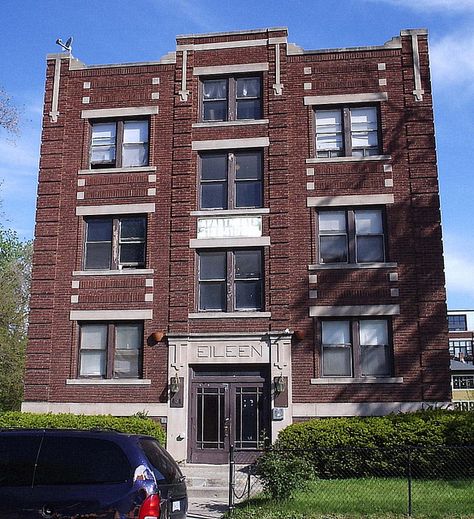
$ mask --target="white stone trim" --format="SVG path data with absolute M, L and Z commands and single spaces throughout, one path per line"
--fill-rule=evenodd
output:
M 307 207 L 329 207 L 350 206 L 373 205 L 385 205 L 394 203 L 394 194 L 374 194 L 370 195 L 349 195 L 335 196 L 313 197 L 307 197 Z
M 134 385 L 136 386 L 151 385 L 151 379 L 89 379 L 83 378 L 85 379 L 66 379 L 66 385 L 106 385 L 119 386 L 123 385 L 130 386 Z
M 236 215 L 241 216 L 252 215 L 269 214 L 271 209 L 265 208 L 259 208 L 257 209 L 235 209 L 225 210 L 227 209 L 219 210 L 207 210 L 191 211 L 190 214 L 192 216 L 204 216 L 208 217 L 221 216 L 232 216 Z
M 411 37 L 413 60 L 414 83 L 415 89 L 414 87 L 413 94 L 416 102 L 423 101 L 423 96 L 425 92 L 422 86 L 421 80 L 420 61 L 419 49 L 418 40 L 418 33 L 411 32 Z
M 193 70 L 193 75 L 197 76 L 206 75 L 219 75 L 241 73 L 267 71 L 269 70 L 269 65 L 268 61 L 263 63 L 249 63 L 243 64 L 223 65 L 217 66 L 195 67 Z
M 196 151 L 205 150 L 232 149 L 245 148 L 253 148 L 268 147 L 270 144 L 268 137 L 256 137 L 254 138 L 226 139 L 196 141 L 192 141 L 192 150 Z
M 145 106 L 141 107 L 112 108 L 108 109 L 101 109 L 81 110 L 81 118 L 84 119 L 103 118 L 114 117 L 137 116 L 150 115 L 156 115 L 159 111 L 158 106 Z
M 357 316 L 370 316 L 393 315 L 400 315 L 400 306 L 396 304 L 391 304 L 389 305 L 364 305 L 318 306 L 309 306 L 309 313 L 310 317 L 334 317 Z
M 145 302 L 153 302 L 154 296 L 154 294 L 152 293 L 146 293 L 144 298 Z
M 85 321 L 118 320 L 151 320 L 153 317 L 153 310 L 149 309 L 140 309 L 136 310 L 76 310 L 70 311 L 70 321 Z
M 403 383 L 403 377 L 362 377 L 358 378 L 346 377 L 327 377 L 323 378 L 314 378 L 309 382 L 313 385 L 324 385 L 347 384 L 398 384 Z
M 304 104 L 312 106 L 313 105 L 348 104 L 352 104 L 365 102 L 369 103 L 387 101 L 388 99 L 388 92 L 377 92 L 375 93 L 345 94 L 339 95 L 311 96 L 304 96 Z
M 90 97 L 88 96 L 83 96 L 82 99 L 82 104 L 89 104 L 90 102 Z
M 49 113 L 50 121 L 54 123 L 57 122 L 59 115 L 58 107 L 59 101 L 60 77 L 61 67 L 61 57 L 56 57 L 55 62 L 52 99 L 51 110 Z
M 176 50 L 179 51 L 191 50 L 198 51 L 217 50 L 221 49 L 240 48 L 247 47 L 266 46 L 268 43 L 268 39 L 257 39 L 253 40 L 244 40 L 221 42 L 212 43 L 196 44 L 180 44 L 176 46 Z
M 399 279 L 398 273 L 396 272 L 393 272 L 389 273 L 389 281 L 392 282 L 397 282 Z
M 131 173 L 135 173 L 156 172 L 156 166 L 136 166 L 138 167 L 118 168 L 108 168 L 92 169 L 78 170 L 78 175 L 104 174 L 110 174 Z
M 72 280 L 71 284 L 71 288 L 74 289 L 79 289 L 80 285 L 80 281 L 78 280 Z
M 75 294 L 70 296 L 70 300 L 71 304 L 75 304 L 79 302 L 79 295 Z
M 193 249 L 210 248 L 224 248 L 247 247 L 262 247 L 271 245 L 270 237 L 256 237 L 252 238 L 230 238 L 208 239 L 189 239 L 189 247 Z
M 351 269 L 368 269 L 391 268 L 395 268 L 399 265 L 395 262 L 388 262 L 386 263 L 363 263 L 359 264 L 349 263 L 320 264 L 312 264 L 308 266 L 308 270 L 328 270 Z
M 436 402 L 369 402 L 351 403 L 347 402 L 341 403 L 330 402 L 332 403 L 293 403 L 293 418 L 329 417 L 350 416 L 381 416 L 393 413 L 401 413 L 412 412 L 431 407 L 437 404 L 444 405 L 444 402 L 434 403 Z
M 280 44 L 276 42 L 275 49 L 275 83 L 273 84 L 274 94 L 280 96 L 283 92 L 283 85 L 281 82 L 281 74 L 280 51 Z
M 205 122 L 193 123 L 191 128 L 211 128 L 218 127 L 239 126 L 258 125 L 265 124 L 269 124 L 269 119 L 256 119 L 254 120 L 243 120 L 225 121 Z
M 67 413 L 87 415 L 102 415 L 125 416 L 131 416 L 139 412 L 146 412 L 149 416 L 166 417 L 168 413 L 168 405 L 165 403 L 148 403 L 144 402 L 128 403 L 107 403 L 87 402 L 83 403 L 69 402 L 60 403 L 56 402 L 22 402 L 22 412 L 41 413 L 50 413 L 54 414 L 63 413 Z
M 89 206 L 84 206 L 76 207 L 76 216 L 101 215 L 130 214 L 149 213 L 155 213 L 155 203 L 144 203 L 142 204 L 125 204 L 111 205 Z
M 247 311 L 242 311 L 240 312 L 201 312 L 189 313 L 188 316 L 189 319 L 216 319 L 239 318 L 245 318 L 249 319 L 258 318 L 271 318 L 271 312 Z
M 384 182 L 385 187 L 393 187 L 394 183 L 394 182 L 392 178 L 387 178 L 389 179 L 385 179 Z
M 305 159 L 307 164 L 329 163 L 346 162 L 356 162 L 379 161 L 391 161 L 391 155 L 372 155 L 374 156 L 356 157 L 352 156 L 332 157 L 324 157 L 316 158 L 316 157 Z
M 111 276 L 134 275 L 145 275 L 154 274 L 154 269 L 123 269 L 119 270 L 96 270 L 74 271 L 72 273 L 73 276 L 106 276 L 113 275 Z
M 187 50 L 183 48 L 182 65 L 182 73 L 181 88 L 178 93 L 182 102 L 186 102 L 190 93 L 187 89 Z

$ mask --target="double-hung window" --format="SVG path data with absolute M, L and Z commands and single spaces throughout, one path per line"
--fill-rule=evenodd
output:
M 315 109 L 316 129 L 316 158 L 326 158 L 347 156 L 362 157 L 380 154 L 378 115 L 376 106 L 361 107 L 357 106 Z
M 92 123 L 92 132 L 90 158 L 90 162 L 91 168 L 101 168 L 120 167 L 124 168 L 148 165 L 149 135 L 149 125 L 148 120 L 120 120 L 116 121 L 96 122 Z
M 355 209 L 321 210 L 318 214 L 319 244 L 319 262 L 323 264 L 342 263 L 369 263 L 385 261 L 385 238 L 383 210 L 378 208 L 363 208 Z
M 145 267 L 146 241 L 146 217 L 141 215 L 136 216 L 106 217 L 90 217 L 85 220 L 86 230 L 84 266 L 86 270 L 111 270 L 141 268 Z
M 262 105 L 261 78 L 258 76 L 250 76 L 246 77 L 231 77 L 202 79 L 202 111 L 201 116 L 203 121 L 228 121 L 260 119 L 262 114 Z
M 387 377 L 391 375 L 392 358 L 389 334 L 389 322 L 385 319 L 349 319 L 345 320 L 323 320 L 321 324 L 322 350 L 322 375 L 326 377 Z
M 237 250 L 211 251 L 202 251 L 198 253 L 199 262 L 198 267 L 198 306 L 200 311 L 228 312 L 241 311 L 260 311 L 263 306 L 263 265 L 262 251 L 258 249 L 239 249 Z
M 262 152 L 258 150 L 243 150 L 231 152 L 204 153 L 200 155 L 200 209 L 209 209 L 257 208 L 262 207 L 263 198 L 262 179 Z
M 116 322 L 114 323 L 81 323 L 80 328 L 79 377 L 107 378 L 141 378 L 141 362 L 143 342 L 143 322 Z

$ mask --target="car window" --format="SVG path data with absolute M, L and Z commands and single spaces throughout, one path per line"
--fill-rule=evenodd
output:
M 182 476 L 179 468 L 175 461 L 171 457 L 166 450 L 162 448 L 160 444 L 156 441 L 151 439 L 140 439 L 140 444 L 147 458 L 154 468 L 160 473 L 159 475 L 155 473 L 159 479 L 164 479 L 168 482 L 173 482 L 177 480 Z
M 131 479 L 131 467 L 125 454 L 119 446 L 111 441 L 93 438 L 86 438 L 50 435 L 46 436 L 39 457 L 35 480 L 35 485 L 63 485 L 115 483 L 124 482 Z
M 5 434 L 7 435 L 0 436 L 0 486 L 31 486 L 33 478 L 33 474 L 39 447 L 42 436 L 38 435 L 34 436 Z

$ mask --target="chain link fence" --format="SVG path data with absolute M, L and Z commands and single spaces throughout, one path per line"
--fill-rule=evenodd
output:
M 320 448 L 309 450 L 283 450 L 269 449 L 261 452 L 237 453 L 231 449 L 230 458 L 229 510 L 250 509 L 288 511 L 288 516 L 299 513 L 303 517 L 345 516 L 349 517 L 371 515 L 379 517 L 395 517 L 402 516 L 426 518 L 461 517 L 474 518 L 474 446 L 432 446 L 428 447 L 364 448 Z

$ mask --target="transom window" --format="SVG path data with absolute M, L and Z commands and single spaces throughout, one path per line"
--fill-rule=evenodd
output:
M 389 337 L 389 325 L 386 319 L 352 319 L 348 320 L 322 320 L 322 375 L 328 377 L 386 377 L 391 375 L 391 349 Z
M 321 210 L 318 214 L 319 238 L 319 261 L 324 264 L 337 263 L 368 263 L 385 261 L 384 218 L 382 209 L 365 208 L 359 209 Z
M 146 217 L 141 215 L 135 216 L 113 217 L 96 217 L 85 219 L 86 229 L 85 252 L 84 269 L 103 270 L 112 270 L 134 268 L 141 268 L 145 267 L 146 231 Z
M 347 156 L 362 157 L 380 154 L 377 110 L 376 106 L 362 107 L 352 106 L 315 110 L 316 126 L 316 156 L 322 158 Z
M 258 150 L 245 150 L 241 151 L 216 153 L 203 153 L 200 157 L 200 209 L 262 208 L 262 152 Z
M 453 375 L 452 379 L 453 381 L 453 388 L 456 389 L 474 389 L 474 375 Z
M 466 331 L 467 329 L 467 322 L 466 315 L 464 314 L 451 314 L 453 315 L 448 315 L 448 327 L 449 331 Z
M 117 121 L 97 122 L 92 124 L 92 134 L 90 158 L 91 168 L 125 167 L 144 166 L 148 165 L 149 131 L 149 125 L 147 120 L 121 120 Z
M 233 77 L 206 79 L 202 79 L 202 120 L 207 121 L 221 121 L 244 120 L 260 119 L 262 112 L 261 78 L 257 76 L 249 77 Z
M 141 374 L 141 359 L 143 340 L 143 322 L 123 322 L 121 323 L 81 323 L 80 328 L 79 376 L 84 377 L 113 378 L 139 378 Z
M 231 251 L 201 251 L 198 255 L 199 260 L 198 275 L 199 292 L 198 299 L 199 311 L 212 311 L 223 312 L 261 310 L 263 305 L 262 251 L 258 249 L 240 249 Z

